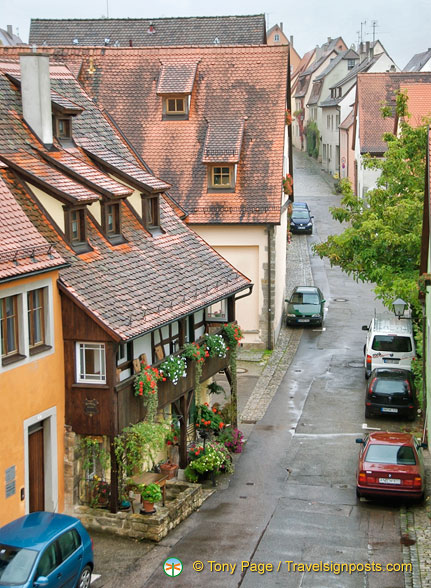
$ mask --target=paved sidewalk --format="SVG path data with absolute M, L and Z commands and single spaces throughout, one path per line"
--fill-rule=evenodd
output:
M 252 392 L 240 417 L 240 423 L 247 424 L 253 424 L 260 420 L 264 415 L 284 376 L 286 371 L 295 355 L 302 333 L 302 329 L 285 327 L 284 322 L 275 347 Z M 313 285 L 313 281 L 306 237 L 302 236 L 295 236 L 287 247 L 286 264 L 287 269 L 286 286 L 286 293 L 288 297 L 296 285 Z

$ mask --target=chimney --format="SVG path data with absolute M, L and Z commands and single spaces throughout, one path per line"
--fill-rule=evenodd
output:
M 369 56 L 370 52 L 370 43 L 368 40 L 365 45 L 365 50 L 367 57 Z
M 280 22 L 280 30 L 283 31 L 283 24 L 284 23 Z
M 21 93 L 24 119 L 43 144 L 48 145 L 52 145 L 53 139 L 51 98 L 49 64 L 49 56 L 44 54 L 36 53 L 20 54 L 21 84 Z
M 293 43 L 294 39 L 293 35 L 290 35 L 290 44 L 292 48 L 294 45 Z
M 13 29 L 12 25 L 7 25 L 7 31 L 8 35 L 13 36 Z

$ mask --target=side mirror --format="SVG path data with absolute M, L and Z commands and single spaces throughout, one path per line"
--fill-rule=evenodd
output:
M 369 329 L 370 328 L 366 325 L 363 325 L 362 328 L 363 331 L 368 331 Z
M 420 447 L 426 449 L 428 448 L 428 444 L 423 442 L 423 443 L 420 444 Z
M 321 301 L 322 304 L 326 302 L 325 298 L 324 300 L 323 298 Z
M 356 438 L 355 442 L 360 444 L 364 444 L 365 443 L 364 439 L 360 438 Z
M 39 588 L 40 587 L 49 586 L 49 580 L 47 577 L 43 576 L 39 576 L 36 581 L 35 580 L 34 586 Z

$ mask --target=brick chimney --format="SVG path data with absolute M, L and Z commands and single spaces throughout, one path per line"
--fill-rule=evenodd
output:
M 53 142 L 52 115 L 49 64 L 49 56 L 44 54 L 36 53 L 29 53 L 20 55 L 21 81 L 21 93 L 24 119 L 43 144 L 50 146 Z

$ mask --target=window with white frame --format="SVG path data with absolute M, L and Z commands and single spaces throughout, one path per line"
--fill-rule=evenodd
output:
M 275 34 L 274 36 L 274 40 L 275 42 L 279 42 L 280 38 L 279 34 Z
M 102 343 L 88 343 L 78 342 L 76 345 L 76 378 L 77 382 L 102 384 L 106 383 L 105 350 L 105 345 Z

